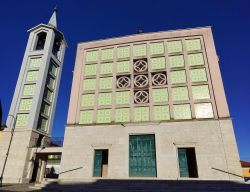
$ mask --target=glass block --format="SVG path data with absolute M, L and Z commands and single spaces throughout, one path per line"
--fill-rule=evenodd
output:
M 169 65 L 171 68 L 180 67 L 184 67 L 184 59 L 183 55 L 178 55 L 176 56 L 169 56 L 168 59 Z
M 29 68 L 39 68 L 40 67 L 42 62 L 42 58 L 32 58 L 31 57 L 30 62 Z
M 108 77 L 104 78 L 100 78 L 100 79 L 99 86 L 100 84 L 100 89 L 112 89 L 112 84 L 113 78 L 111 77 Z
M 91 64 L 89 65 L 85 65 L 84 74 L 86 76 L 91 76 L 96 75 L 97 69 L 97 65 L 95 64 Z
M 204 65 L 203 53 L 202 55 L 202 53 L 198 53 L 196 54 L 188 54 L 188 62 L 190 66 L 193 66 Z
M 94 106 L 95 100 L 95 94 L 84 94 L 86 95 L 82 95 L 81 102 L 81 106 L 83 107 L 90 106 Z
M 125 58 L 131 57 L 130 56 L 130 47 L 128 46 L 124 47 L 118 47 L 117 50 L 117 57 L 118 59 Z
M 164 54 L 164 43 L 162 42 L 158 42 L 160 43 L 151 43 L 150 45 L 150 49 L 151 55 L 158 54 Z
M 32 106 L 32 99 L 21 99 L 19 106 L 19 110 L 30 110 Z
M 200 85 L 198 86 L 192 86 L 192 91 L 193 99 L 210 99 L 210 94 L 208 85 Z
M 52 90 L 54 88 L 55 84 L 55 79 L 51 76 L 49 76 L 48 79 L 48 85 Z
M 184 104 L 180 105 L 175 105 L 173 106 L 174 112 L 174 119 L 191 119 L 191 113 L 190 104 Z
M 56 76 L 57 70 L 58 66 L 57 68 L 53 63 L 50 63 L 49 72 L 55 76 Z
M 167 42 L 167 45 L 168 53 L 182 52 L 183 48 L 182 47 L 182 42 L 179 40 L 175 41 L 173 41 Z
M 18 127 L 23 127 L 28 125 L 28 122 L 29 114 L 17 114 L 16 122 L 15 126 Z
M 113 58 L 113 49 L 105 49 L 101 51 L 101 60 L 112 60 Z
M 146 44 L 142 44 L 140 45 L 134 45 L 133 48 L 133 52 L 134 56 L 146 56 Z
M 174 87 L 176 88 L 172 88 L 172 97 L 173 101 L 189 100 L 188 89 L 187 87 Z
M 130 91 L 123 91 L 121 92 L 116 92 L 116 103 L 117 105 L 126 104 L 130 104 Z
M 98 104 L 101 105 L 111 105 L 112 103 L 112 93 L 99 93 L 98 100 Z
M 36 86 L 36 84 L 27 84 L 29 85 L 24 85 L 23 91 L 23 95 L 26 96 L 31 96 L 35 94 Z
M 149 107 L 135 107 L 134 110 L 134 121 L 137 122 L 145 121 L 149 121 Z
M 152 70 L 159 69 L 165 69 L 166 68 L 165 63 L 165 57 L 159 57 L 157 58 L 151 58 L 151 68 Z
M 168 89 L 166 88 L 163 88 L 159 89 L 152 89 L 152 94 L 153 102 L 167 102 L 168 100 Z
M 121 73 L 130 72 L 130 61 L 121 61 L 117 62 L 117 73 Z
M 194 104 L 196 118 L 212 118 L 214 117 L 213 113 L 212 104 L 210 103 L 201 103 L 197 104 Z
M 92 110 L 83 110 L 85 111 L 80 111 L 79 120 L 79 124 L 89 124 L 93 123 L 93 117 L 94 111 Z
M 38 124 L 38 128 L 37 129 L 44 131 L 48 130 L 47 129 L 47 124 L 48 120 L 44 118 L 40 117 Z
M 100 65 L 100 74 L 112 74 L 113 68 L 113 63 L 104 63 Z
M 186 83 L 186 75 L 185 70 L 182 70 L 178 71 L 174 71 L 170 72 L 170 76 L 171 82 L 172 84 L 185 83 Z
M 88 91 L 95 90 L 96 88 L 96 79 L 85 79 L 83 82 L 83 90 Z
M 118 108 L 120 109 L 115 109 L 115 122 L 130 122 L 130 109 L 128 108 Z
M 26 80 L 27 82 L 32 81 L 37 81 L 38 77 L 38 72 L 40 71 L 36 70 L 38 71 L 28 71 L 27 74 Z
M 200 39 L 188 39 L 190 40 L 185 40 L 186 46 L 187 51 L 194 51 L 201 50 L 201 43 Z
M 202 82 L 207 81 L 206 69 L 204 68 L 200 68 L 202 69 L 194 69 L 190 70 L 190 76 L 191 82 Z
M 160 121 L 161 120 L 169 120 L 170 118 L 169 106 L 153 106 L 153 110 L 154 120 Z
M 88 51 L 90 52 L 86 52 L 86 62 L 93 62 L 98 61 L 98 51 Z
M 42 113 L 48 116 L 49 116 L 50 107 L 51 106 L 46 103 L 43 103 L 41 111 L 42 111 Z
M 45 89 L 44 98 L 45 98 L 49 101 L 51 102 L 52 100 L 52 93 L 49 89 Z
M 97 123 L 110 123 L 111 121 L 112 110 L 110 109 L 100 109 L 98 110 L 97 111 Z

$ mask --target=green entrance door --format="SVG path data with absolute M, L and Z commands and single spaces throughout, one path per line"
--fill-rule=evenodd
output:
M 178 149 L 179 165 L 180 177 L 189 177 L 188 166 L 186 153 L 186 149 L 184 148 L 180 148 Z
M 134 177 L 156 177 L 156 162 L 155 141 L 155 136 L 153 135 L 132 135 L 130 136 L 129 137 L 129 176 Z

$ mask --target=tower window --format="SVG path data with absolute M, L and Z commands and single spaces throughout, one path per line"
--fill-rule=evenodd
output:
M 60 53 L 61 43 L 61 39 L 57 37 L 56 36 L 54 42 L 52 52 L 58 59 L 60 57 Z
M 37 43 L 35 49 L 36 50 L 43 50 L 44 48 L 45 43 L 46 39 L 46 35 L 48 35 L 44 32 L 42 32 L 38 34 L 37 37 Z

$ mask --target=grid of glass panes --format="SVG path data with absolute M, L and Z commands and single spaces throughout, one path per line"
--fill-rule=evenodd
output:
M 79 120 L 80 124 L 123 122 L 160 121 L 173 119 L 210 118 L 214 118 L 212 103 L 212 98 L 209 85 L 205 51 L 202 37 L 186 37 L 188 38 L 170 39 L 154 42 L 145 42 L 138 44 L 117 46 L 85 51 L 85 55 L 82 76 L 82 95 L 81 95 Z M 134 84 L 135 78 L 141 73 L 134 70 L 134 62 L 141 59 L 147 62 L 147 70 L 142 72 L 148 79 L 149 85 L 144 88 L 149 95 L 149 101 L 143 104 L 134 103 L 134 93 L 138 90 Z M 167 83 L 163 85 L 154 84 L 154 76 L 157 74 L 162 74 L 167 76 Z

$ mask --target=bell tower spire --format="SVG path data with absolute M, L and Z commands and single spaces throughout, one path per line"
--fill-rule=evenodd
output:
M 53 11 L 53 13 L 48 23 L 48 25 L 50 25 L 56 28 L 57 28 L 57 21 L 56 17 L 57 11 L 57 5 L 56 5 Z

